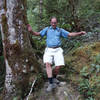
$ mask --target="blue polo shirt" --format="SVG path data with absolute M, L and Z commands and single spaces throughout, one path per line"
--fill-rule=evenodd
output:
M 54 47 L 62 45 L 61 44 L 61 39 L 60 38 L 62 37 L 67 38 L 69 33 L 69 32 L 61 28 L 56 27 L 55 29 L 51 26 L 49 27 L 47 27 L 40 31 L 40 34 L 42 37 L 46 35 L 47 39 L 46 37 L 46 43 L 47 47 Z

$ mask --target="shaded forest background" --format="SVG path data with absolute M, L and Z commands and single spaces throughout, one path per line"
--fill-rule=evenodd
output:
M 39 31 L 45 27 L 51 25 L 49 24 L 51 16 L 56 16 L 58 19 L 58 26 L 67 30 L 71 32 L 74 31 L 79 31 L 83 30 L 87 32 L 88 33 L 84 36 L 81 36 L 76 38 L 62 39 L 62 48 L 63 48 L 65 52 L 63 53 L 66 55 L 77 48 L 85 44 L 93 43 L 99 41 L 100 39 L 100 0 L 53 0 L 53 2 L 50 1 L 52 0 L 27 0 L 27 14 L 28 20 L 34 31 Z M 45 38 L 38 37 L 32 36 L 30 34 L 30 40 L 33 47 L 38 57 L 39 56 L 42 60 L 43 51 L 45 47 Z M 2 92 L 4 84 L 5 72 L 4 60 L 3 53 L 2 39 L 0 34 L 0 92 Z M 90 99 L 93 100 L 95 99 Z M 93 66 L 95 66 L 94 64 Z
M 65 43 L 66 40 L 66 45 L 63 44 L 62 46 L 68 51 L 72 48 L 76 46 L 77 46 L 81 45 L 79 40 L 83 41 L 84 42 L 90 42 L 99 40 L 100 34 L 99 36 L 100 28 L 100 1 L 98 0 L 83 0 L 85 1 L 79 0 L 54 0 L 52 3 L 51 0 L 37 0 L 39 1 L 33 0 L 28 0 L 28 7 L 27 14 L 29 22 L 35 31 L 39 31 L 45 27 L 48 26 L 50 26 L 50 19 L 52 16 L 56 16 L 58 19 L 58 26 L 67 30 L 71 32 L 74 31 L 79 31 L 83 30 L 87 32 L 88 34 L 84 37 L 79 37 L 74 39 L 70 39 L 70 41 L 69 43 L 69 39 L 65 40 L 63 40 L 64 42 L 62 43 Z M 33 44 L 37 49 L 42 49 L 43 45 L 45 45 L 45 41 L 41 41 L 40 43 L 41 38 L 33 37 L 31 38 L 34 38 L 33 43 Z M 34 45 L 34 43 L 35 43 L 37 44 Z

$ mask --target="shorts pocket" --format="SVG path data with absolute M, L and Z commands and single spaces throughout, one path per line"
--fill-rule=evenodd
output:
M 60 47 L 60 52 L 63 53 L 63 49 L 61 48 Z

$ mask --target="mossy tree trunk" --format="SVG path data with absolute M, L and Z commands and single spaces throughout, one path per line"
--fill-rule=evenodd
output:
M 3 46 L 5 61 L 6 69 L 5 86 L 5 94 L 4 99 L 7 100 L 12 100 L 13 97 L 18 96 L 20 97 L 18 98 L 24 98 L 27 93 L 29 82 L 30 73 L 33 68 L 33 71 L 38 73 L 40 71 L 37 69 L 40 69 L 39 66 L 38 62 L 32 49 L 32 47 L 30 43 L 28 33 L 27 26 L 26 7 L 26 0 L 0 0 L 0 25 L 2 37 Z

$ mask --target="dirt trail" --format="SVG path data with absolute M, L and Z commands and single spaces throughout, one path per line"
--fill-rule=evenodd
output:
M 56 86 L 58 87 L 52 91 L 48 93 L 47 91 L 46 93 L 46 88 L 48 85 L 47 81 L 44 85 L 44 86 L 40 91 L 38 94 L 38 96 L 36 100 L 82 100 L 80 95 L 76 90 L 75 92 L 75 88 L 74 90 L 71 85 L 66 83 L 67 82 L 61 82 L 64 84 L 60 86 Z

